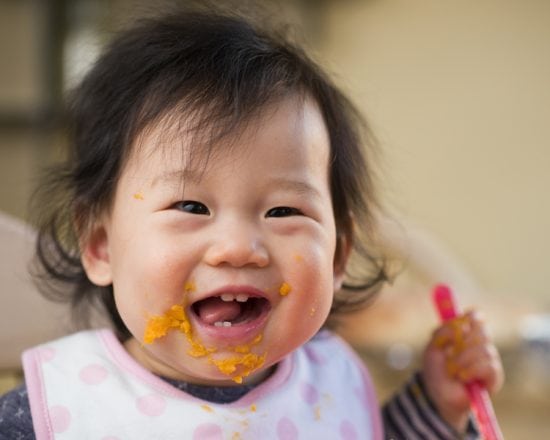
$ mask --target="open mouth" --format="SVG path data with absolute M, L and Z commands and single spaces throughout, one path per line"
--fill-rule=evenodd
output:
M 253 296 L 243 293 L 224 293 L 218 296 L 214 296 L 195 302 L 191 307 L 191 311 L 203 325 L 228 328 L 240 326 L 246 326 L 258 321 L 268 313 L 271 307 L 269 301 L 262 297 Z

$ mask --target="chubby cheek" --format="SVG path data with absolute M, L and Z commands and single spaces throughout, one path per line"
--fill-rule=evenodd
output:
M 278 332 L 287 333 L 300 345 L 305 342 L 319 330 L 324 323 L 329 313 L 333 298 L 333 277 L 332 258 L 327 258 L 323 252 L 297 252 L 292 255 L 293 263 L 287 273 L 284 285 L 279 288 L 281 297 L 276 318 L 274 325 L 279 327 Z
M 331 282 L 321 283 L 316 285 L 295 283 L 290 282 L 292 289 L 281 305 L 281 310 L 284 311 L 285 317 L 292 324 L 293 332 L 301 329 L 307 339 L 318 331 L 324 323 L 329 313 L 331 307 L 333 295 L 332 286 Z
M 113 279 L 113 285 L 116 304 L 120 314 L 127 327 L 138 340 L 142 339 L 147 320 L 153 315 L 162 314 L 173 305 L 182 303 L 185 299 L 185 295 L 192 288 L 192 284 L 187 281 L 187 274 L 174 256 L 168 257 L 169 252 L 150 251 L 147 258 L 140 257 L 144 252 L 140 249 L 134 249 L 134 253 L 128 252 L 123 260 L 125 267 L 118 268 Z

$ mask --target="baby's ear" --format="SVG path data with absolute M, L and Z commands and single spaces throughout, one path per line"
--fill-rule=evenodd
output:
M 80 240 L 81 258 L 83 266 L 87 275 L 91 282 L 99 286 L 106 286 L 111 284 L 112 280 L 107 230 L 103 224 L 98 223 L 93 226 L 84 234 Z
M 337 240 L 334 261 L 334 292 L 338 291 L 342 286 L 344 279 L 347 264 L 353 247 L 352 238 L 350 234 L 339 232 L 337 235 Z

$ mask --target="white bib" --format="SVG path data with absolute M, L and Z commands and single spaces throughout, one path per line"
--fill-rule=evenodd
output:
M 218 404 L 200 400 L 174 387 L 146 370 L 131 357 L 110 330 L 81 332 L 25 351 L 23 361 L 36 439 L 148 440 L 155 439 L 231 440 L 358 439 L 382 439 L 379 410 L 369 376 L 362 363 L 342 340 L 328 332 L 323 332 L 282 361 L 273 375 L 237 401 L 229 404 Z

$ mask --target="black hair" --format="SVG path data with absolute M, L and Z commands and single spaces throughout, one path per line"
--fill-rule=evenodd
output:
M 110 207 L 121 170 L 139 135 L 156 122 L 173 114 L 190 117 L 194 124 L 194 132 L 201 136 L 206 132 L 211 140 L 221 137 L 242 126 L 270 103 L 292 94 L 308 95 L 316 101 L 326 124 L 330 143 L 330 186 L 338 237 L 337 258 L 341 257 L 343 239 L 352 242 L 356 261 L 354 273 L 348 273 L 344 288 L 335 294 L 332 312 L 351 310 L 365 303 L 386 278 L 384 260 L 372 252 L 373 212 L 377 205 L 369 156 L 374 146 L 366 124 L 353 106 L 315 62 L 281 33 L 260 29 L 247 19 L 230 13 L 195 11 L 185 11 L 141 20 L 113 41 L 69 97 L 67 109 L 69 156 L 64 163 L 52 169 L 34 200 L 39 209 L 49 208 L 37 222 L 39 232 L 36 251 L 37 263 L 34 273 L 39 288 L 50 298 L 70 302 L 79 320 L 86 323 L 91 303 L 103 307 L 121 338 L 130 336 L 115 306 L 112 286 L 102 287 L 92 284 L 85 274 L 80 258 L 79 241 L 100 214 Z

